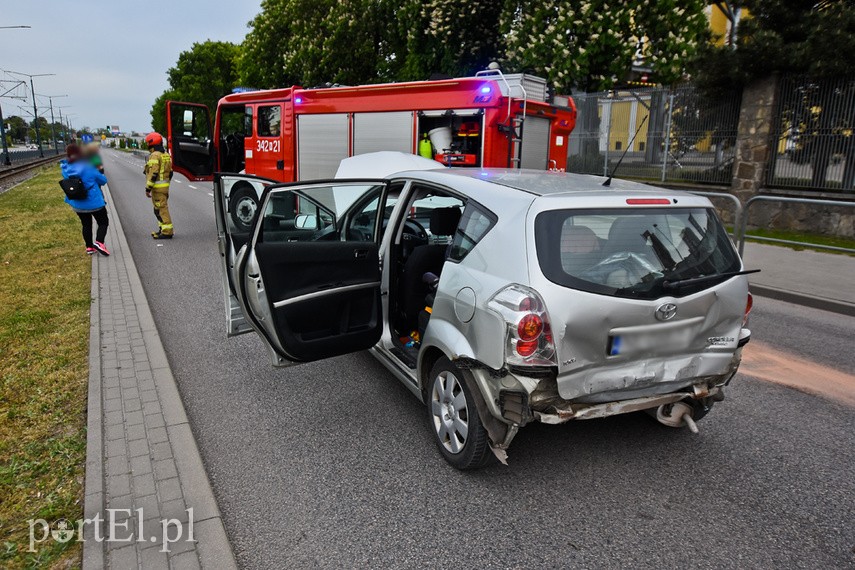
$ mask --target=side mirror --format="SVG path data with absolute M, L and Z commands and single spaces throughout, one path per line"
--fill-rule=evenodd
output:
M 317 230 L 317 217 L 312 215 L 306 214 L 301 214 L 296 217 L 295 222 L 295 227 L 299 229 L 306 229 Z
M 193 132 L 194 119 L 194 115 L 193 111 L 189 109 L 185 109 L 183 113 L 183 128 L 185 136 L 192 136 Z

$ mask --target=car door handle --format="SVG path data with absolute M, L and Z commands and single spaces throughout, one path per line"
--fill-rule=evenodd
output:
M 354 258 L 357 259 L 366 259 L 369 253 L 367 249 L 360 249 L 358 250 L 354 250 Z

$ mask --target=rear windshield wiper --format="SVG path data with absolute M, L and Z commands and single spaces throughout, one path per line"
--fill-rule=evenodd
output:
M 677 288 L 688 285 L 696 284 L 723 278 L 729 278 L 735 276 L 751 274 L 760 272 L 760 269 L 721 273 L 710 275 L 673 281 L 663 281 L 662 286 L 665 289 L 670 289 Z

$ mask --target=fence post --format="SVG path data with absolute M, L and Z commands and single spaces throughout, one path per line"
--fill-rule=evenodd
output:
M 603 177 L 609 177 L 609 150 L 612 121 L 613 105 L 611 95 L 607 96 L 608 105 L 603 108 L 608 110 L 606 128 L 604 166 L 604 170 Z
M 663 158 L 661 176 L 661 182 L 664 183 L 666 179 L 668 159 L 671 143 L 671 132 L 673 112 L 674 96 L 673 91 L 669 97 L 669 105 L 666 123 L 666 129 L 665 146 L 663 154 Z

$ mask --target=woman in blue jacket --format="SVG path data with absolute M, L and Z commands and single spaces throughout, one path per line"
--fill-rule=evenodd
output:
M 71 200 L 66 196 L 65 200 L 79 217 L 82 225 L 82 233 L 88 255 L 92 255 L 97 251 L 106 257 L 110 254 L 104 243 L 109 222 L 104 197 L 101 186 L 107 183 L 106 177 L 94 166 L 82 156 L 81 148 L 75 144 L 69 144 L 66 149 L 67 160 L 61 161 L 61 170 L 64 178 L 77 177 L 81 179 L 88 195 L 83 199 Z M 96 240 L 92 241 L 92 221 L 93 217 L 97 223 Z

